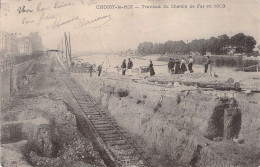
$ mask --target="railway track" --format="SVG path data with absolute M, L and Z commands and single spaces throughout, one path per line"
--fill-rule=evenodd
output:
M 95 134 L 98 143 L 105 147 L 105 149 L 111 160 L 115 161 L 115 164 L 119 167 L 129 166 L 144 167 L 152 167 L 145 159 L 137 149 L 131 144 L 126 136 L 126 132 L 122 132 L 116 122 L 98 107 L 89 95 L 84 92 L 80 87 L 69 75 L 64 73 L 59 73 L 60 77 L 77 103 L 79 110 L 76 112 L 82 112 L 77 115 L 83 115 L 79 120 L 80 124 L 87 124 L 90 128 Z

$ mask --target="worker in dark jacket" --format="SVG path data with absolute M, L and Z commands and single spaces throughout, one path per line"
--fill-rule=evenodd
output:
M 92 77 L 93 65 L 90 65 L 89 69 L 90 73 L 90 77 Z
M 175 63 L 174 59 L 170 58 L 169 60 L 168 67 L 168 72 L 171 74 L 173 74 L 174 70 Z
M 212 68 L 210 67 L 211 63 L 210 58 L 211 57 L 207 56 L 205 67 L 205 71 L 203 72 L 207 73 L 208 71 L 208 67 Z M 211 72 L 211 71 L 210 70 L 210 72 Z
M 193 64 L 193 60 L 191 56 L 189 58 L 188 68 L 191 74 L 192 72 L 193 74 L 193 68 L 192 70 Z
M 155 71 L 154 70 L 152 61 L 150 59 L 149 71 L 150 69 L 150 76 L 151 76 L 155 75 Z
M 133 65 L 133 63 L 130 59 L 130 57 L 128 63 L 127 67 L 128 69 L 132 69 Z
M 183 74 L 187 71 L 186 62 L 184 58 L 182 58 L 181 63 L 181 73 Z
M 169 58 L 168 67 L 168 71 L 171 75 L 172 63 L 172 58 Z
M 175 62 L 174 58 L 173 60 L 172 58 L 172 66 L 171 73 L 174 74 Z
M 123 62 L 121 66 L 122 70 L 122 75 L 125 75 L 126 69 L 126 60 L 123 60 Z
M 181 72 L 180 63 L 179 59 L 176 59 L 175 64 L 175 74 L 180 74 Z
M 102 71 L 102 69 L 103 63 L 99 65 L 98 68 L 98 75 L 99 77 Z

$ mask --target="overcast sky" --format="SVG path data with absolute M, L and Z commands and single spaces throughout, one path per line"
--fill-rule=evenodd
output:
M 121 0 L 120 4 L 133 4 L 136 8 L 132 10 L 100 10 L 96 9 L 96 5 L 115 4 L 115 5 L 120 3 L 116 1 L 101 0 L 97 1 L 90 0 L 91 6 L 87 0 L 64 1 L 60 0 L 56 1 L 50 0 L 2 0 L 1 19 L 1 30 L 9 32 L 15 32 L 25 35 L 30 32 L 39 31 L 43 39 L 43 43 L 46 48 L 56 48 L 65 31 L 71 33 L 71 39 L 72 49 L 86 51 L 104 51 L 108 52 L 124 50 L 129 48 L 136 49 L 138 44 L 145 41 L 158 42 L 165 42 L 169 40 L 183 40 L 186 42 L 194 39 L 207 38 L 224 34 L 231 36 L 240 32 L 252 36 L 256 39 L 258 44 L 260 44 L 260 0 L 174 0 L 170 1 L 158 0 Z M 148 5 L 159 5 L 184 4 L 189 7 L 185 9 L 176 9 L 172 8 L 166 9 L 142 9 L 141 4 Z M 190 4 L 194 4 L 196 8 L 198 4 L 210 5 L 219 4 L 225 4 L 225 9 L 189 8 Z M 50 8 L 44 12 L 45 20 L 39 21 L 43 14 L 43 11 L 37 11 L 37 7 L 39 3 L 42 8 Z M 65 22 L 74 18 L 74 20 L 66 24 L 60 26 L 52 27 L 55 21 Z M 18 14 L 17 8 L 25 6 L 25 10 L 31 9 L 32 11 Z M 58 2 L 58 6 L 67 4 L 68 6 L 61 8 L 53 9 L 55 2 Z M 97 20 L 91 24 L 83 25 L 86 21 Z M 34 21 L 27 24 L 23 24 L 21 20 L 28 21 Z

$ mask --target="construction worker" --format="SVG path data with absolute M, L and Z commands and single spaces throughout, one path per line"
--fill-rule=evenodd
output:
M 210 69 L 210 74 L 211 72 L 211 68 L 212 70 L 210 58 L 208 55 L 207 58 L 205 66 L 205 71 L 203 72 L 207 73 L 208 69 L 209 67 Z
M 122 71 L 122 75 L 125 75 L 126 69 L 126 60 L 124 58 L 122 65 L 121 64 Z
M 150 59 L 149 71 L 150 69 L 150 76 L 151 76 L 155 75 L 155 71 L 154 70 L 152 61 Z
M 92 77 L 93 66 L 91 64 L 89 68 L 90 73 L 90 77 Z
M 188 71 L 189 69 L 190 73 L 193 73 L 193 69 L 192 68 L 193 64 L 193 60 L 191 56 L 189 56 Z
M 172 67 L 171 66 L 172 58 L 169 58 L 168 67 L 168 71 L 171 75 L 171 69 Z
M 133 65 L 133 63 L 130 59 L 130 57 L 128 63 L 127 67 L 128 69 L 132 69 Z
M 99 77 L 102 71 L 102 67 L 104 62 L 98 66 L 98 75 Z
M 186 63 L 186 62 L 184 58 L 182 58 L 181 63 L 181 73 L 184 74 L 185 72 L 186 70 L 187 72 Z
M 171 74 L 174 74 L 175 65 L 175 61 L 176 60 L 172 59 L 172 63 Z
M 175 74 L 180 74 L 181 72 L 180 63 L 179 59 L 176 59 L 175 64 Z
M 170 58 L 169 60 L 168 67 L 168 72 L 171 74 L 173 74 L 174 70 L 175 63 L 174 59 Z

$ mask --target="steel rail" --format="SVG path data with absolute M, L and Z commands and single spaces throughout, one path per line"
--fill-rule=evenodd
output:
M 85 98 L 86 101 L 87 99 L 87 102 L 91 103 L 91 105 L 95 107 L 94 111 L 101 115 L 112 128 L 121 136 L 122 140 L 124 140 L 130 147 L 130 148 L 134 150 L 136 156 L 140 158 L 140 160 L 142 160 L 146 166 L 151 167 L 151 166 L 139 152 L 129 141 L 118 129 L 114 124 L 114 123 L 110 121 L 108 117 L 102 113 L 100 108 L 94 103 L 90 96 L 85 93 L 78 85 L 75 80 L 71 81 L 68 81 L 72 83 L 67 83 L 66 82 L 60 74 L 61 77 L 63 81 L 78 104 L 83 111 L 85 111 L 83 107 L 81 105 L 83 104 L 79 102 L 78 98 L 74 95 L 73 91 L 69 85 L 70 84 L 74 84 L 78 86 L 74 87 L 74 92 L 75 90 L 78 94 L 82 93 Z M 88 123 L 94 131 L 102 140 L 105 143 L 104 139 L 103 139 L 98 131 L 94 126 L 89 118 L 87 117 Z M 115 156 L 117 160 L 120 161 L 117 157 L 116 155 L 113 155 L 114 158 Z M 68 76 L 67 76 L 68 80 L 73 80 Z M 84 112 L 85 115 L 89 115 L 88 114 Z M 92 111 L 94 110 L 92 109 L 91 109 Z

